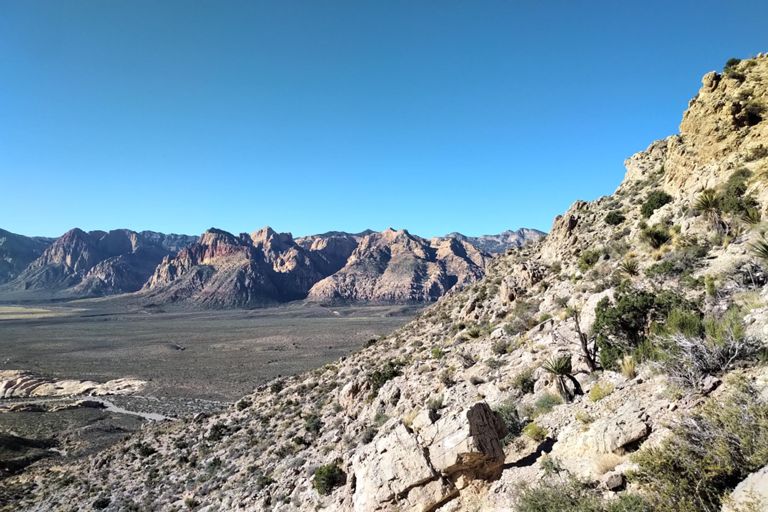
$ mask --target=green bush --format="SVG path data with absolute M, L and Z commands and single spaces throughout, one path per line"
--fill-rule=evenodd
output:
M 547 438 L 548 434 L 548 430 L 545 428 L 540 426 L 535 423 L 530 423 L 526 425 L 522 432 L 527 436 L 533 440 L 539 442 L 543 441 Z
M 586 250 L 581 252 L 578 261 L 578 268 L 583 272 L 585 272 L 595 265 L 599 261 L 601 254 L 598 250 Z
M 346 479 L 346 473 L 334 463 L 321 466 L 316 469 L 314 473 L 313 487 L 322 495 L 328 495 L 336 487 L 345 483 Z
M 440 359 L 444 356 L 444 352 L 442 348 L 438 347 L 432 347 L 431 352 L 432 358 L 436 359 Z
M 506 340 L 500 339 L 493 342 L 491 348 L 492 352 L 497 355 L 503 355 L 509 352 L 510 345 Z
M 534 403 L 534 416 L 540 416 L 538 415 L 549 413 L 554 407 L 563 403 L 563 399 L 559 396 L 551 393 L 545 393 L 537 399 Z
M 642 215 L 646 218 L 650 217 L 654 211 L 672 201 L 673 197 L 661 190 L 656 190 L 649 193 L 641 208 Z
M 748 181 L 752 174 L 747 168 L 741 168 L 733 173 L 725 184 L 719 195 L 719 203 L 722 211 L 735 214 L 742 215 L 751 210 L 759 207 L 758 203 L 751 195 L 747 195 Z
M 736 66 L 741 62 L 741 59 L 735 58 L 729 58 L 726 62 L 724 66 L 723 71 L 726 72 L 732 69 Z
M 667 316 L 666 322 L 658 330 L 658 334 L 673 334 L 677 333 L 692 337 L 702 336 L 704 332 L 704 324 L 700 312 L 694 310 L 679 308 L 673 308 Z
M 534 389 L 535 381 L 533 378 L 534 369 L 533 367 L 529 367 L 524 369 L 513 378 L 512 382 L 512 386 L 520 391 L 524 394 L 532 393 Z
M 652 248 L 657 249 L 661 247 L 671 239 L 671 235 L 666 227 L 660 224 L 654 224 L 656 225 L 644 227 L 641 232 L 641 239 L 650 245 Z
M 695 510 L 713 512 L 720 510 L 723 498 L 731 489 L 748 475 L 768 464 L 768 403 L 760 397 L 759 392 L 743 381 L 738 381 L 727 395 L 709 400 L 697 415 L 674 428 L 673 435 L 654 448 L 645 448 L 633 456 L 639 467 L 637 471 L 630 475 L 631 479 L 644 487 L 657 510 L 680 512 Z
M 309 432 L 315 434 L 319 434 L 322 428 L 323 424 L 319 416 L 315 414 L 310 414 L 305 420 L 305 429 Z
M 614 226 L 621 224 L 625 221 L 625 216 L 619 212 L 614 210 L 606 214 L 604 221 L 608 224 Z
M 699 308 L 673 292 L 663 291 L 656 294 L 646 291 L 622 287 L 617 290 L 615 302 L 611 302 L 607 297 L 602 299 L 595 308 L 595 321 L 592 328 L 595 335 L 602 366 L 607 369 L 617 369 L 617 363 L 624 355 L 634 353 L 639 361 L 647 359 L 653 352 L 646 342 L 647 333 L 659 330 L 658 325 L 663 324 L 673 309 L 696 312 Z
M 506 427 L 507 433 L 505 437 L 501 440 L 503 445 L 505 446 L 513 439 L 520 434 L 522 427 L 518 414 L 516 404 L 511 398 L 501 403 L 495 410 L 494 410 Z
M 535 486 L 524 487 L 517 498 L 515 510 L 521 512 L 650 512 L 654 510 L 642 497 L 636 494 L 624 493 L 613 499 L 605 499 L 599 490 L 581 483 L 574 479 L 563 481 L 547 481 Z
M 401 370 L 403 363 L 396 361 L 388 361 L 379 369 L 375 370 L 368 375 L 368 382 L 371 387 L 371 396 L 375 396 L 383 385 L 388 381 L 396 377 L 401 375 Z

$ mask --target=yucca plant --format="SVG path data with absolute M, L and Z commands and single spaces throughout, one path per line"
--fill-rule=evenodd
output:
M 565 376 L 570 374 L 572 370 L 572 359 L 570 354 L 564 354 L 559 356 L 550 358 L 543 364 L 543 368 L 548 372 L 556 376 Z
M 752 252 L 759 258 L 767 262 L 768 262 L 768 240 L 764 237 L 751 245 Z
M 558 390 L 561 395 L 566 401 L 570 401 L 577 395 L 582 395 L 583 391 L 579 383 L 572 374 L 572 363 L 570 354 L 565 354 L 549 359 L 541 366 L 548 372 L 555 376 Z M 573 387 L 573 392 L 568 387 L 566 381 L 570 381 Z
M 758 224 L 761 220 L 761 215 L 760 211 L 756 208 L 749 208 L 743 212 L 741 216 L 741 220 L 745 223 L 749 225 L 754 225 Z
M 633 259 L 627 259 L 622 262 L 619 266 L 619 271 L 629 276 L 634 276 L 638 275 L 639 271 L 639 265 L 637 261 Z
M 719 197 L 713 189 L 705 189 L 698 197 L 694 205 L 694 208 L 705 215 L 714 229 L 716 229 L 719 233 L 725 231 L 725 224 L 722 219 L 721 212 L 722 210 Z

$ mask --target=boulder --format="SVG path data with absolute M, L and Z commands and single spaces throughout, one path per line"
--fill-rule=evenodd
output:
M 500 441 L 506 434 L 506 427 L 500 419 L 485 402 L 479 402 L 470 407 L 447 414 L 420 432 L 420 438 L 427 447 L 430 460 L 434 468 L 444 474 L 469 473 L 480 478 L 489 478 L 499 471 L 504 460 L 504 453 Z
M 585 450 L 600 454 L 616 453 L 628 445 L 644 439 L 650 432 L 650 428 L 646 422 L 647 415 L 634 404 L 629 403 L 618 409 L 614 416 L 600 419 L 594 422 L 589 430 L 582 437 L 581 442 Z
M 764 510 L 768 509 L 768 466 L 765 466 L 756 472 L 751 474 L 745 479 L 737 485 L 730 497 L 722 508 L 723 512 L 737 512 L 743 510 Z
M 378 437 L 353 457 L 352 464 L 355 486 L 353 497 L 353 507 L 355 511 L 398 510 L 397 501 L 410 494 L 409 502 L 415 505 L 411 500 L 425 500 L 418 503 L 423 505 L 428 502 L 434 505 L 446 498 L 456 490 L 447 482 L 442 482 L 441 478 L 432 467 L 417 439 L 402 423 L 397 423 L 391 431 Z M 416 491 L 416 487 L 422 487 L 433 481 L 439 481 L 438 485 L 431 485 L 427 488 Z

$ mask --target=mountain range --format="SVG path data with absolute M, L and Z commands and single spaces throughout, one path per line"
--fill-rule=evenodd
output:
M 481 278 L 491 255 L 541 238 L 544 233 L 527 229 L 474 238 L 455 233 L 430 240 L 413 235 L 404 230 L 366 231 L 354 234 L 336 231 L 295 238 L 289 233 L 278 233 L 268 226 L 249 234 L 236 235 L 212 227 L 199 237 L 124 229 L 87 232 L 76 228 L 55 239 L 31 237 L 0 231 L 0 298 L 77 298 L 132 293 L 147 304 L 181 303 L 204 307 L 254 307 L 308 298 L 323 302 L 419 302 L 435 300 L 455 286 L 462 287 Z

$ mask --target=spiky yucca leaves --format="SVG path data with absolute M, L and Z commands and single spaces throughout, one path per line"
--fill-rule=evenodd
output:
M 579 383 L 572 374 L 572 362 L 570 354 L 564 354 L 559 356 L 553 357 L 547 360 L 542 366 L 545 370 L 555 376 L 557 385 L 558 391 L 565 400 L 569 402 L 577 395 L 583 395 L 583 391 Z M 568 386 L 566 381 L 570 382 L 573 388 L 572 391 Z
M 570 354 L 565 354 L 548 359 L 542 366 L 546 371 L 556 376 L 564 376 L 569 375 L 572 371 L 572 359 Z
M 619 271 L 629 276 L 637 276 L 639 272 L 639 266 L 638 262 L 634 259 L 630 258 L 623 261 L 619 266 Z
M 743 212 L 741 216 L 741 220 L 745 223 L 749 225 L 754 225 L 758 224 L 761 220 L 761 215 L 760 211 L 756 208 L 749 208 Z
M 759 258 L 768 263 L 768 240 L 764 236 L 763 238 L 752 244 L 751 245 L 752 252 Z
M 711 189 L 703 190 L 694 204 L 695 209 L 705 215 L 712 226 L 715 229 L 719 232 L 725 231 L 725 224 L 721 216 L 722 209 L 719 198 L 715 191 Z

